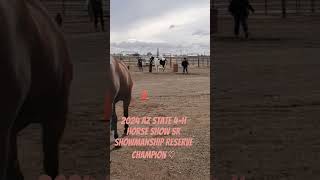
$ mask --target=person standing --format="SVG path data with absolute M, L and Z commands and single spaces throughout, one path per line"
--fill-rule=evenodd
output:
M 151 56 L 149 64 L 149 72 L 152 72 L 152 69 L 154 58 L 155 57 Z
M 90 0 L 86 0 L 86 8 L 88 12 L 88 15 L 90 19 L 90 22 L 94 21 L 93 20 L 93 10 L 92 5 Z
M 142 58 L 140 56 L 138 59 L 138 63 L 139 71 L 143 72 Z
M 98 31 L 98 19 L 100 19 L 101 27 L 102 31 L 105 31 L 104 26 L 103 11 L 103 7 L 102 0 L 90 0 L 91 5 L 93 9 L 94 17 L 94 22 L 95 30 Z
M 249 35 L 248 30 L 248 26 L 247 21 L 249 13 L 249 9 L 252 13 L 254 13 L 254 9 L 253 8 L 250 4 L 248 0 L 231 0 L 229 7 L 229 12 L 233 15 L 234 19 L 234 33 L 237 38 L 239 35 L 240 23 L 242 27 L 245 34 L 245 36 L 247 39 Z
M 188 66 L 189 64 L 186 58 L 185 57 L 181 64 L 183 68 L 183 74 L 185 74 L 185 71 L 188 75 Z

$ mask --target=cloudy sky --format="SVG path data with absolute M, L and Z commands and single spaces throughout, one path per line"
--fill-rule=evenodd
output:
M 189 53 L 209 54 L 210 38 L 210 0 L 111 0 L 111 53 L 118 53 L 122 51 L 145 53 L 150 52 L 155 53 L 159 47 L 160 53 L 191 54 Z

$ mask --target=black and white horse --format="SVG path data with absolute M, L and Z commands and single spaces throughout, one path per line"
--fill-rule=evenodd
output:
M 159 68 L 163 68 L 162 69 L 164 73 L 165 69 L 166 61 L 167 61 L 164 57 L 160 58 L 159 59 L 158 57 L 154 59 L 154 61 L 155 67 L 157 72 L 159 72 Z

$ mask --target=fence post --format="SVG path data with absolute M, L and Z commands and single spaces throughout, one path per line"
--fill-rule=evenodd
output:
M 311 12 L 314 13 L 315 11 L 315 0 L 311 0 Z
M 265 15 L 268 15 L 268 7 L 267 0 L 265 0 Z
M 65 15 L 65 0 L 62 0 L 62 13 L 64 17 Z
M 286 0 L 282 0 L 282 17 L 285 18 L 286 18 Z
M 202 57 L 202 67 L 204 67 L 204 57 Z
M 199 54 L 198 56 L 198 67 L 200 67 L 200 61 L 199 63 L 200 59 Z
M 172 58 L 170 53 L 170 68 L 172 68 Z
M 296 0 L 296 13 L 297 15 L 300 11 L 300 8 L 301 4 L 300 0 Z

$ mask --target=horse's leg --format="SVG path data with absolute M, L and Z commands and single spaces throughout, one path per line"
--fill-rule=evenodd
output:
M 7 176 L 8 160 L 9 149 L 10 141 L 10 124 L 5 122 L 1 122 L 0 131 L 0 179 L 8 179 Z M 7 121 L 8 121 L 8 119 L 4 119 Z
M 0 131 L 0 178 L 1 180 L 10 179 L 8 175 L 8 170 L 10 170 L 9 165 L 10 167 L 10 156 L 12 152 L 14 155 L 14 150 L 15 149 L 11 150 L 12 138 L 14 136 L 11 136 L 14 129 L 13 128 L 14 123 L 17 116 L 17 110 L 13 110 L 15 109 L 19 109 L 16 107 L 18 106 L 12 105 L 16 103 L 5 103 L 4 105 L 0 105 L 0 109 L 1 111 L 0 113 L 4 115 L 1 120 Z M 9 98 L 8 101 L 7 100 L 5 96 L 4 99 L 3 97 L 4 101 L 5 102 L 9 102 Z M 12 102 L 17 102 L 13 100 L 12 100 Z M 14 113 L 10 113 L 10 111 L 12 112 Z
M 44 116 L 43 119 L 44 119 L 42 123 L 42 139 L 43 143 L 44 161 L 44 169 L 47 175 L 51 176 L 53 180 L 58 174 L 59 168 L 59 146 L 60 140 L 63 134 L 65 126 L 67 113 L 67 108 L 68 104 L 67 99 L 62 98 L 62 102 L 58 102 L 51 104 L 52 106 L 48 110 Z
M 123 102 L 123 112 L 125 117 L 128 118 L 129 116 L 129 111 L 128 109 L 130 104 L 131 96 L 130 96 L 125 100 Z M 125 127 L 124 131 L 124 133 L 126 136 L 129 125 L 125 122 L 124 129 Z
M 10 138 L 10 149 L 9 158 L 8 172 L 7 170 L 9 179 L 23 180 L 24 178 L 20 168 L 18 157 L 17 140 L 17 134 L 28 125 L 31 119 L 34 118 L 33 113 L 29 114 L 25 107 L 29 107 L 29 105 L 25 103 L 24 104 L 20 109 L 19 114 L 16 119 L 12 127 L 12 132 Z
M 17 133 L 15 132 L 13 133 L 12 133 L 10 141 L 11 144 L 10 155 L 8 170 L 8 179 L 19 180 L 23 180 L 24 178 L 22 173 L 20 169 L 19 162 L 17 156 Z
M 115 131 L 114 132 L 114 139 L 117 139 L 118 138 L 117 127 L 117 119 L 118 121 L 117 117 L 115 103 L 112 103 L 112 113 L 111 126 L 111 130 Z

